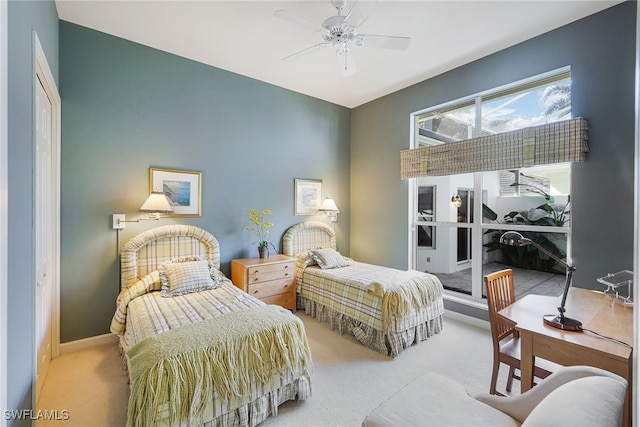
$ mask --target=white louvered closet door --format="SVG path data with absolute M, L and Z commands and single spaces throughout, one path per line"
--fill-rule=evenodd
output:
M 54 211 L 54 204 L 52 186 L 52 105 L 39 79 L 37 79 L 36 93 L 35 184 L 35 242 L 36 264 L 35 290 L 36 294 L 35 317 L 37 352 L 37 365 L 36 396 L 40 393 L 52 356 L 52 334 L 53 264 L 54 260 L 53 253 L 54 229 L 53 225 Z

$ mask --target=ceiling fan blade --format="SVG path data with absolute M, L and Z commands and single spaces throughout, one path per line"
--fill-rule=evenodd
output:
M 344 76 L 349 76 L 355 74 L 356 70 L 356 67 L 352 52 L 350 49 L 346 49 L 343 53 L 339 53 L 337 56 L 339 64 L 341 71 Z
M 357 45 L 370 48 L 380 48 L 396 50 L 406 50 L 410 45 L 411 41 L 410 37 L 389 36 L 369 34 L 359 34 L 357 38 L 361 38 Z
M 306 48 L 302 50 L 292 54 L 286 57 L 282 58 L 282 61 L 289 61 L 294 60 L 307 55 L 318 51 L 330 45 L 330 43 L 323 42 Z
M 274 16 L 278 17 L 293 24 L 298 25 L 311 30 L 321 32 L 326 30 L 322 27 L 296 15 L 286 10 L 278 10 L 274 12 Z
M 366 21 L 371 14 L 375 5 L 376 1 L 356 1 L 346 16 L 345 21 L 355 28 L 359 27 L 362 24 Z

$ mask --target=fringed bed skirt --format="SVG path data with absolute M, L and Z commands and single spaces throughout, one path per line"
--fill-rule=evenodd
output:
M 342 334 L 348 334 L 352 335 L 365 346 L 378 352 L 395 358 L 400 352 L 414 344 L 425 340 L 442 330 L 442 317 L 444 310 L 442 299 L 435 301 L 432 306 L 428 307 L 423 315 L 427 318 L 414 326 L 406 325 L 406 329 L 387 333 L 375 329 L 341 313 L 298 294 L 297 299 L 297 308 L 305 310 L 305 313 L 322 322 L 329 323 L 332 330 L 337 330 Z
M 276 416 L 278 412 L 278 406 L 287 401 L 292 400 L 300 401 L 310 399 L 312 392 L 311 379 L 309 375 L 303 375 L 293 380 L 293 376 L 289 375 L 282 381 L 290 381 L 282 386 L 255 399 L 234 408 L 227 403 L 219 402 L 209 402 L 202 416 L 197 420 L 191 420 L 186 426 L 191 427 L 195 426 L 202 427 L 254 427 L 261 423 L 271 416 Z M 156 422 L 156 427 L 175 427 L 170 425 L 168 403 L 164 403 L 160 408 Z M 127 348 L 124 336 L 120 336 L 120 351 L 124 367 L 128 370 L 128 361 L 125 348 Z

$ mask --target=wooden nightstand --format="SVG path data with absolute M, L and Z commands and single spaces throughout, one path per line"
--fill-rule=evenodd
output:
M 231 279 L 234 285 L 253 296 L 268 304 L 276 304 L 296 312 L 296 290 L 295 281 L 296 259 L 288 256 L 278 254 L 265 258 L 255 258 L 235 259 L 231 261 Z

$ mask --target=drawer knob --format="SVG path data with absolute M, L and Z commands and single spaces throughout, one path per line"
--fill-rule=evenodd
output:
M 284 268 L 287 269 L 289 268 L 289 265 L 285 265 Z
M 255 276 L 254 281 L 259 281 L 259 279 L 260 278 L 256 277 Z
M 254 290 L 254 292 L 252 293 L 257 294 L 258 292 L 258 290 Z

